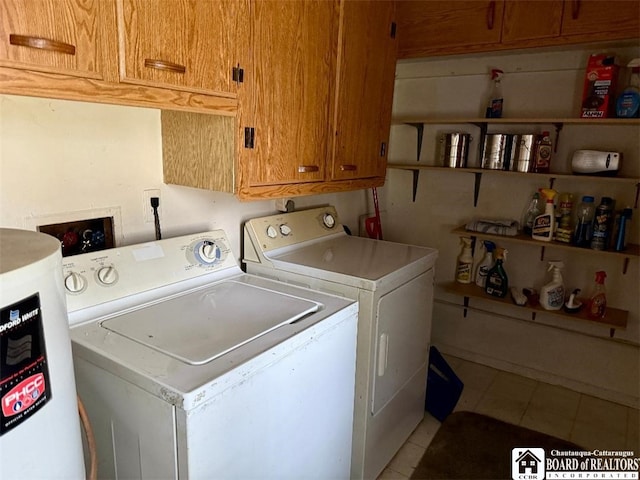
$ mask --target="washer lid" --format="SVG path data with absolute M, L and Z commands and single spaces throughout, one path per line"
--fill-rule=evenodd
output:
M 155 304 L 105 320 L 101 323 L 101 327 L 191 365 L 203 365 L 273 330 L 296 321 L 303 317 L 320 309 L 322 304 L 248 284 L 235 281 L 224 281 L 213 286 Z

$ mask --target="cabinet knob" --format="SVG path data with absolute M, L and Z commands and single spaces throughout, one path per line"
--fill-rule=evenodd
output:
M 29 36 L 14 34 L 10 34 L 9 41 L 11 45 L 20 46 L 37 49 L 57 52 L 71 55 L 75 55 L 76 48 L 74 45 L 59 41 L 41 37 Z

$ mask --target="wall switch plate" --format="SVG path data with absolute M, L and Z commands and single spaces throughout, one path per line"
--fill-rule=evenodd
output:
M 148 189 L 143 191 L 143 209 L 144 223 L 154 223 L 154 214 L 153 209 L 151 205 L 151 198 L 154 197 L 161 198 L 160 191 L 159 189 Z M 162 206 L 161 200 L 158 209 L 159 214 L 160 214 Z

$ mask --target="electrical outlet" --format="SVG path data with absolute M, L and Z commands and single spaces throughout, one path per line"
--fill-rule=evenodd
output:
M 153 209 L 151 205 L 151 198 L 154 197 L 161 198 L 159 189 L 149 189 L 143 191 L 143 209 L 144 223 L 154 223 L 154 216 Z M 160 212 L 162 207 L 162 203 L 161 201 L 157 211 Z

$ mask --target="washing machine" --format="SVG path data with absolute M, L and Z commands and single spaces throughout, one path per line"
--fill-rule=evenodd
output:
M 347 235 L 333 205 L 305 210 L 279 214 L 248 220 L 244 226 L 244 250 L 243 259 L 247 272 L 355 300 L 359 303 L 355 400 L 351 468 L 351 478 L 376 478 L 406 440 L 424 416 L 428 360 L 432 315 L 434 268 L 438 252 L 434 249 Z
M 242 273 L 224 232 L 216 230 L 68 257 L 63 264 L 77 385 L 95 432 L 99 478 L 250 479 L 348 478 L 350 473 L 356 349 L 357 302 Z
M 0 477 L 4 479 L 59 478 L 85 478 L 81 432 L 63 283 L 61 271 L 62 259 L 60 242 L 53 237 L 37 232 L 14 229 L 0 228 Z

